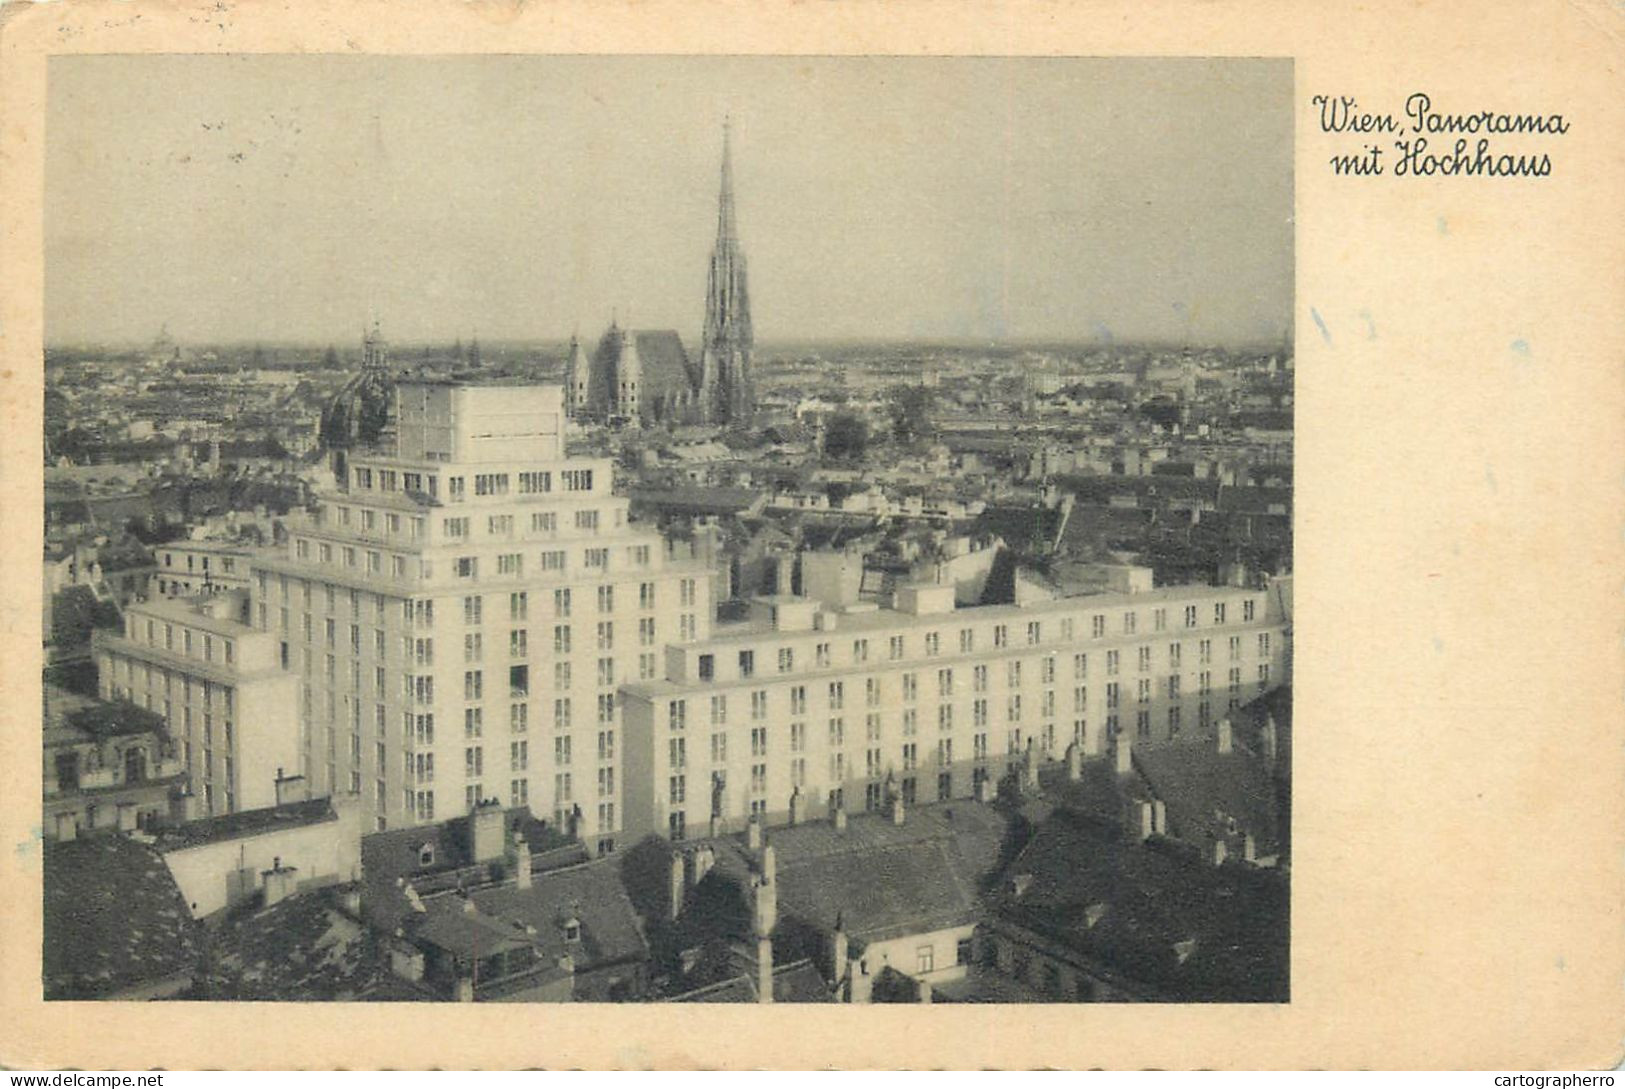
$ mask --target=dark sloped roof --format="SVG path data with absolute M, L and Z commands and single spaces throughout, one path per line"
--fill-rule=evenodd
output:
M 647 957 L 649 949 L 636 913 L 622 883 L 618 860 L 609 858 L 535 876 L 531 889 L 520 889 L 509 883 L 470 894 L 481 913 L 535 928 L 531 941 L 545 957 L 572 956 L 578 973 L 598 966 Z M 580 941 L 572 943 L 565 940 L 564 922 L 573 917 L 580 923 Z
M 1286 1001 L 1289 935 L 1287 885 L 1281 875 L 1231 863 L 1219 868 L 1202 863 L 1198 855 L 1157 837 L 1143 844 L 1127 836 L 1121 827 L 1060 810 L 1046 820 L 1006 873 L 1023 878 L 1023 889 L 1007 881 L 991 904 L 997 916 L 1067 947 L 1155 998 L 1194 1001 Z M 1191 942 L 1182 961 L 1176 943 Z
M 214 951 L 208 981 L 210 998 L 264 1001 L 350 1000 L 402 997 L 382 935 L 335 908 L 330 889 L 316 894 L 291 897 L 270 907 L 227 921 L 214 936 Z
M 338 820 L 329 798 L 324 797 L 254 810 L 236 812 L 198 820 L 164 829 L 159 836 L 157 847 L 160 851 L 178 850 L 216 842 Z
M 767 838 L 775 850 L 780 910 L 825 933 L 833 931 L 838 915 L 853 939 L 875 941 L 974 921 L 982 881 L 998 867 L 1011 818 L 998 809 L 966 801 L 917 807 L 908 811 L 903 825 L 894 825 L 886 814 L 854 815 L 843 832 L 827 820 L 771 829 Z M 739 838 L 717 839 L 717 872 L 741 882 L 752 864 Z
M 696 376 L 678 333 L 672 330 L 637 330 L 632 333 L 642 370 L 645 396 L 662 396 L 690 391 L 697 386 Z
M 1137 766 L 1167 807 L 1171 834 L 1198 845 L 1237 834 L 1252 834 L 1260 856 L 1274 855 L 1281 846 L 1275 784 L 1268 765 L 1237 741 L 1229 753 L 1218 753 L 1212 737 L 1193 739 L 1136 753 Z M 1228 830 L 1232 818 L 1236 823 L 1236 832 Z
M 1023 551 L 1048 551 L 1062 528 L 1064 513 L 1059 507 L 1029 506 L 987 506 L 973 524 L 973 533 L 998 535 L 1012 548 Z
M 199 961 L 202 940 L 182 894 L 160 856 L 152 848 L 121 836 L 100 836 L 63 843 L 45 843 L 43 865 L 44 909 L 43 978 L 46 999 L 88 999 L 193 972 Z
M 458 887 L 460 874 L 465 887 L 484 883 L 489 879 L 483 870 L 473 869 L 466 816 L 435 825 L 406 828 L 367 835 L 362 838 L 363 906 L 369 920 L 390 932 L 412 913 L 398 880 L 412 878 L 422 894 L 440 887 Z M 510 808 L 504 816 L 506 834 L 510 840 L 515 830 L 522 832 L 533 855 L 533 867 L 537 871 L 575 864 L 585 858 L 585 850 L 580 844 L 533 817 L 526 806 Z M 425 867 L 419 859 L 425 846 L 432 848 L 433 863 Z

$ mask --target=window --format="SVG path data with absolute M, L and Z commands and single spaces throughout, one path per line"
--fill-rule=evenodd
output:
M 483 697 L 483 682 L 482 671 L 478 670 L 465 671 L 465 700 L 477 700 Z
M 613 650 L 613 622 L 598 622 L 596 626 L 596 636 L 597 650 Z
M 793 668 L 793 663 L 794 657 L 792 648 L 779 648 L 778 653 L 778 672 L 783 673 L 790 672 Z
M 738 654 L 738 670 L 741 678 L 751 678 L 754 674 L 754 652 L 750 650 L 740 650 Z
M 703 681 L 713 680 L 715 676 L 715 669 L 714 654 L 700 654 L 698 658 L 697 669 L 699 679 Z
M 555 625 L 554 630 L 554 652 L 560 654 L 569 654 L 571 649 L 571 630 L 569 625 Z
M 974 649 L 974 630 L 968 628 L 959 630 L 958 640 L 960 653 L 971 653 Z
M 590 569 L 606 569 L 608 565 L 608 549 L 597 548 L 599 549 L 586 549 L 584 553 L 584 564 Z
M 470 579 L 477 578 L 478 560 L 474 557 L 459 557 L 456 561 L 455 569 L 457 577 Z
M 720 725 L 725 723 L 727 719 L 727 709 L 726 696 L 722 695 L 710 697 L 710 722 L 714 725 Z
M 1026 625 L 1027 639 L 1028 645 L 1037 645 L 1041 640 L 1041 622 L 1037 621 L 1031 621 Z
M 926 633 L 925 640 L 925 652 L 927 656 L 935 656 L 939 653 L 940 645 L 939 633 L 934 632 Z
M 530 526 L 532 533 L 555 533 L 557 526 L 557 518 L 555 512 L 532 512 Z
M 510 554 L 498 555 L 498 575 L 517 576 L 522 574 L 522 562 L 523 558 L 521 554 L 516 553 Z
M 1150 646 L 1143 646 L 1138 649 L 1137 658 L 1139 672 L 1147 672 L 1151 669 L 1152 653 Z
M 902 635 L 889 637 L 888 654 L 890 660 L 898 660 L 902 658 L 904 653 L 904 640 Z
M 679 699 L 668 702 L 668 727 L 674 731 L 682 731 L 686 726 L 686 701 Z
M 917 948 L 917 973 L 922 974 L 929 973 L 934 970 L 934 947 L 930 945 L 924 945 Z
M 464 714 L 465 722 L 465 738 L 480 738 L 483 733 L 483 709 L 477 708 L 465 708 Z
M 1242 602 L 1243 608 L 1243 622 L 1252 622 L 1255 618 L 1255 603 L 1253 599 L 1247 599 Z
M 796 715 L 802 715 L 806 713 L 807 706 L 806 687 L 798 684 L 790 689 L 791 714 Z
M 1226 603 L 1222 602 L 1214 603 L 1214 624 L 1224 624 L 1226 620 Z
M 509 693 L 511 697 L 521 698 L 527 696 L 529 691 L 528 678 L 528 665 L 515 665 L 510 667 L 509 674 Z
M 1193 628 L 1197 626 L 1198 622 L 1198 613 L 1197 606 L 1192 605 L 1186 607 L 1184 611 L 1184 625 L 1188 628 Z
M 1257 652 L 1260 657 L 1268 657 L 1270 653 L 1270 634 L 1266 632 L 1258 634 L 1257 641 Z M 230 643 L 227 644 L 228 656 L 228 662 L 230 659 Z

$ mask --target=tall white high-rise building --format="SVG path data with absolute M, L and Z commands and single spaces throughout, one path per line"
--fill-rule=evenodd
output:
M 322 496 L 315 516 L 293 521 L 284 555 L 255 561 L 253 624 L 277 635 L 281 665 L 301 677 L 298 713 L 302 767 L 314 793 L 360 793 L 375 829 L 444 820 L 492 798 L 550 816 L 602 850 L 612 849 L 624 817 L 618 689 L 622 684 L 664 676 L 664 647 L 709 637 L 712 612 L 708 569 L 688 556 L 673 557 L 656 529 L 629 523 L 627 499 L 613 495 L 610 460 L 566 457 L 564 391 L 558 387 L 408 381 L 396 387 L 394 452 L 352 454 L 336 490 Z

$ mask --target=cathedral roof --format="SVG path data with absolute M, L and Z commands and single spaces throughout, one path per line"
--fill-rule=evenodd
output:
M 640 365 L 643 396 L 646 400 L 695 391 L 698 387 L 697 376 L 678 333 L 669 330 L 626 330 L 624 334 L 629 341 Z M 595 357 L 595 364 L 606 377 L 621 364 L 621 331 L 612 326 L 601 341 Z
M 322 410 L 319 432 L 322 445 L 330 449 L 350 449 L 371 444 L 377 441 L 388 422 L 393 404 L 392 384 L 381 370 L 368 368 L 348 380 L 329 400 Z

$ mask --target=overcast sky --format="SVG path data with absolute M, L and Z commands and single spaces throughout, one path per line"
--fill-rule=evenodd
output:
M 1103 338 L 1235 343 L 1279 340 L 1290 319 L 1292 292 L 1292 66 L 1279 60 L 421 57 L 53 57 L 50 67 L 46 207 L 46 333 L 51 342 L 152 338 L 164 324 L 179 340 L 356 340 L 370 312 L 396 340 L 548 338 L 598 334 L 615 308 L 624 322 L 698 336 L 715 215 L 722 117 L 732 115 L 738 216 L 758 338 Z

